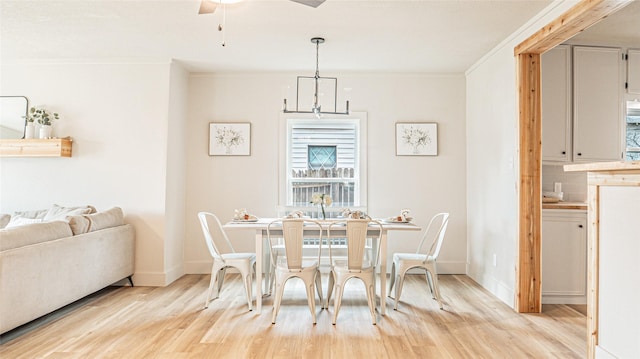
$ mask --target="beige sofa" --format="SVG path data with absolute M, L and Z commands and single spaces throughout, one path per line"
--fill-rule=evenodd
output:
M 0 230 L 0 333 L 3 333 L 62 307 L 128 277 L 130 282 L 134 271 L 134 230 L 132 226 L 123 222 L 122 210 L 116 207 L 104 212 L 66 216 L 64 220 L 26 224 Z

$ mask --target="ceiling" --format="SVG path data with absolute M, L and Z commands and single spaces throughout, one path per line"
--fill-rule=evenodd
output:
M 1 55 L 3 61 L 19 61 L 39 59 L 72 60 L 80 59 L 125 58 L 179 59 L 191 71 L 288 71 L 311 70 L 315 69 L 315 45 L 310 42 L 312 36 L 326 37 L 326 42 L 320 45 L 320 70 L 363 71 L 459 73 L 463 71 L 548 5 L 550 0 L 329 0 L 316 9 L 286 0 L 247 0 L 242 3 L 226 6 L 225 48 L 221 46 L 222 35 L 217 28 L 222 19 L 223 11 L 220 5 L 214 14 L 198 15 L 200 0 L 1 0 Z
M 220 5 L 214 14 L 198 15 L 199 0 L 0 0 L 1 19 L 0 24 L 0 60 L 9 62 L 42 60 L 71 61 L 104 59 L 179 60 L 192 72 L 262 71 L 312 71 L 315 67 L 315 45 L 310 42 L 312 36 L 326 37 L 326 42 L 320 45 L 320 70 L 334 71 L 458 73 L 465 70 L 553 1 L 545 0 L 328 0 L 316 9 L 286 0 L 247 0 L 242 3 L 226 6 L 225 47 L 221 46 L 223 34 L 217 29 L 223 18 L 223 10 Z
M 614 46 L 640 48 L 640 1 L 636 0 L 625 7 L 594 25 L 581 33 L 576 35 L 569 41 L 570 43 L 597 44 Z

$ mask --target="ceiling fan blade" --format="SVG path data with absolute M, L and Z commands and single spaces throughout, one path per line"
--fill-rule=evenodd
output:
M 291 1 L 309 6 L 316 8 L 324 2 L 326 1 L 324 0 L 291 0 Z
M 201 2 L 198 14 L 207 14 L 215 12 L 217 5 L 217 3 L 211 0 L 201 0 Z

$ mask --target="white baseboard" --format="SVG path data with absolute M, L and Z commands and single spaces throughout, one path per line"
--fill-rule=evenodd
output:
M 494 277 L 483 273 L 475 273 L 471 271 L 467 271 L 467 275 L 477 283 L 506 304 L 513 308 L 514 308 L 515 304 L 515 292 L 514 288 L 511 288 L 506 284 L 498 280 Z
M 185 274 L 210 274 L 211 272 L 212 261 L 210 260 L 208 261 L 195 261 L 185 262 L 184 266 L 184 270 Z
M 133 281 L 135 286 L 143 286 L 162 287 L 166 286 L 170 284 L 181 277 L 185 274 L 180 266 L 177 266 L 166 272 L 138 272 L 134 273 L 133 277 Z
M 554 296 L 542 295 L 542 304 L 587 304 L 587 300 L 586 296 Z

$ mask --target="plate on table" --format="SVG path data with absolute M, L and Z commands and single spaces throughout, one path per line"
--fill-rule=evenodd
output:
M 398 220 L 398 218 L 396 217 L 391 217 L 383 220 L 384 222 L 391 223 L 410 223 L 412 219 L 413 218 L 409 218 L 405 220 Z
M 257 222 L 259 220 L 256 216 L 250 215 L 248 219 L 233 219 L 233 222 L 243 223 L 248 222 Z

